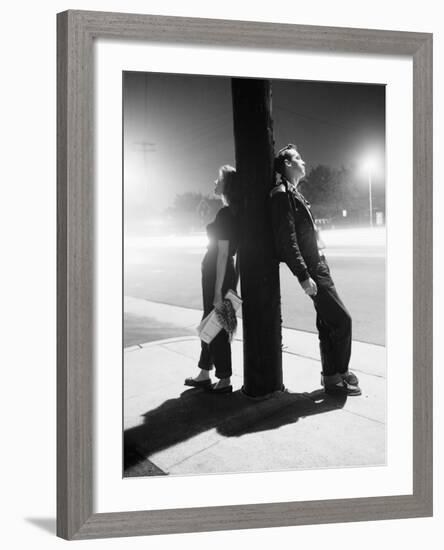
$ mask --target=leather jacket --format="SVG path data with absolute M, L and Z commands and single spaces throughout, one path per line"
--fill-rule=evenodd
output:
M 310 272 L 314 272 L 321 259 L 321 255 L 318 246 L 318 236 L 316 226 L 310 210 L 310 205 L 291 183 L 282 178 L 279 184 L 270 191 L 272 224 L 275 249 L 278 259 L 286 263 L 294 275 L 302 282 L 310 277 Z

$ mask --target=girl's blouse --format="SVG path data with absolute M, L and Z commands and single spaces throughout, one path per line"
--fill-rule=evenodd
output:
M 206 229 L 209 242 L 208 247 L 208 251 L 217 250 L 217 241 L 224 240 L 229 241 L 229 254 L 231 257 L 235 255 L 237 251 L 239 243 L 239 233 L 238 220 L 227 205 L 219 210 L 213 222 L 207 225 Z

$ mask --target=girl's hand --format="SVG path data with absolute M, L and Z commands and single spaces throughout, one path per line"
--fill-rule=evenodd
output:
M 213 305 L 216 309 L 217 308 L 222 304 L 222 295 L 219 291 L 219 293 L 215 293 L 214 299 L 213 301 Z

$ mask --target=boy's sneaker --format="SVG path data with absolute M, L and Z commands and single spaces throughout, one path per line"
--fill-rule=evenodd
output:
M 324 388 L 325 393 L 330 394 L 353 396 L 358 396 L 362 394 L 361 390 L 359 386 L 359 381 L 356 375 L 350 371 L 343 374 L 339 374 L 340 380 L 325 383 L 323 375 L 321 373 L 321 384 Z
M 345 379 L 348 384 L 357 386 L 359 385 L 359 381 L 357 376 L 351 371 L 347 371 L 346 373 L 340 375 L 344 381 Z

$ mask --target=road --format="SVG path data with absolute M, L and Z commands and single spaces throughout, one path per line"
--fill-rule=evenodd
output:
M 329 235 L 325 231 L 327 246 L 325 251 L 338 292 L 353 317 L 353 339 L 361 341 L 385 346 L 385 257 L 384 238 L 381 231 L 372 233 L 347 230 Z M 200 263 L 205 251 L 205 240 L 203 236 L 177 237 L 151 239 L 135 239 L 126 241 L 125 256 L 124 291 L 125 295 L 148 300 L 197 309 L 201 309 Z M 284 327 L 316 332 L 313 303 L 302 291 L 296 279 L 285 265 L 280 266 L 281 285 L 282 317 Z

